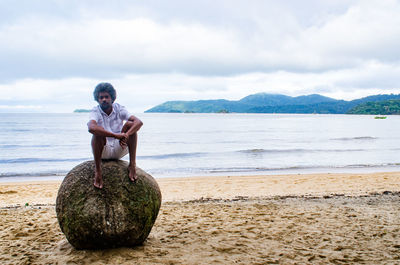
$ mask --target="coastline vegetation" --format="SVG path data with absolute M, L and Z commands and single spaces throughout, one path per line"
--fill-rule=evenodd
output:
M 184 101 L 171 101 L 165 102 L 150 109 L 144 112 L 175 113 L 291 113 L 314 114 L 380 114 L 387 115 L 400 113 L 399 100 L 400 102 L 400 94 L 375 95 L 349 101 L 335 99 L 316 94 L 294 97 L 278 94 L 259 93 L 247 96 L 236 101 L 222 99 L 212 100 Z
M 400 113 L 400 100 L 385 100 L 387 101 L 373 102 L 368 102 L 360 104 L 348 111 L 348 114 L 355 114 L 376 115 L 399 115 Z

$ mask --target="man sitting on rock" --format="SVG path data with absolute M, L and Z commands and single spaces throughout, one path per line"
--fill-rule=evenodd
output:
M 130 163 L 128 168 L 129 172 L 129 178 L 133 183 L 137 178 L 135 166 L 136 166 L 137 132 L 143 124 L 138 118 L 132 115 L 122 106 L 114 102 L 116 98 L 116 92 L 112 85 L 108 83 L 101 83 L 96 86 L 93 94 L 95 100 L 100 104 L 93 108 L 90 114 L 90 119 L 88 123 L 88 130 L 93 135 L 91 143 L 95 162 L 95 170 L 94 187 L 101 189 L 103 186 L 103 181 L 101 167 L 101 159 L 120 159 L 129 152 L 130 159 Z

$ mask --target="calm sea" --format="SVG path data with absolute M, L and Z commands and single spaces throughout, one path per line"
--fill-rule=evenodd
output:
M 264 174 L 330 172 L 359 172 L 392 171 L 400 170 L 400 116 L 389 116 L 385 119 L 374 119 L 375 116 L 274 114 L 157 114 L 144 113 L 136 115 L 145 123 L 139 133 L 139 141 L 137 155 L 137 165 L 157 178 L 175 176 Z M 0 181 L 14 181 L 40 179 L 62 179 L 68 171 L 81 162 L 92 159 L 90 143 L 91 136 L 87 131 L 88 114 L 8 114 L 0 113 Z

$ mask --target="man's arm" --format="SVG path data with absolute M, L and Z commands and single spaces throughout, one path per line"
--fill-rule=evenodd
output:
M 142 121 L 133 115 L 131 115 L 128 120 L 129 121 L 133 123 L 133 124 L 126 133 L 129 136 L 137 132 L 142 127 L 143 123 Z
M 90 120 L 87 125 L 88 125 L 88 131 L 94 135 L 98 136 L 107 137 L 111 137 L 119 139 L 121 139 L 124 137 L 123 134 L 119 133 L 117 134 L 106 130 L 101 126 L 99 126 L 95 120 Z
M 126 146 L 128 142 L 130 136 L 134 134 L 142 127 L 143 123 L 142 121 L 133 115 L 132 115 L 128 118 L 128 122 L 131 122 L 132 124 L 126 132 L 123 133 L 122 132 L 123 136 L 120 140 L 120 145 L 122 146 Z

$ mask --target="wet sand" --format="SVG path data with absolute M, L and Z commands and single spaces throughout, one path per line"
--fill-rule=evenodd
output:
M 163 196 L 163 202 L 159 215 L 151 233 L 143 246 L 93 251 L 79 251 L 70 246 L 58 226 L 54 204 L 60 182 L 0 183 L 0 264 L 133 264 L 283 264 L 305 263 L 322 264 L 351 264 L 355 263 L 370 264 L 400 264 L 400 172 L 367 174 L 318 174 L 302 175 L 180 178 L 158 179 Z

